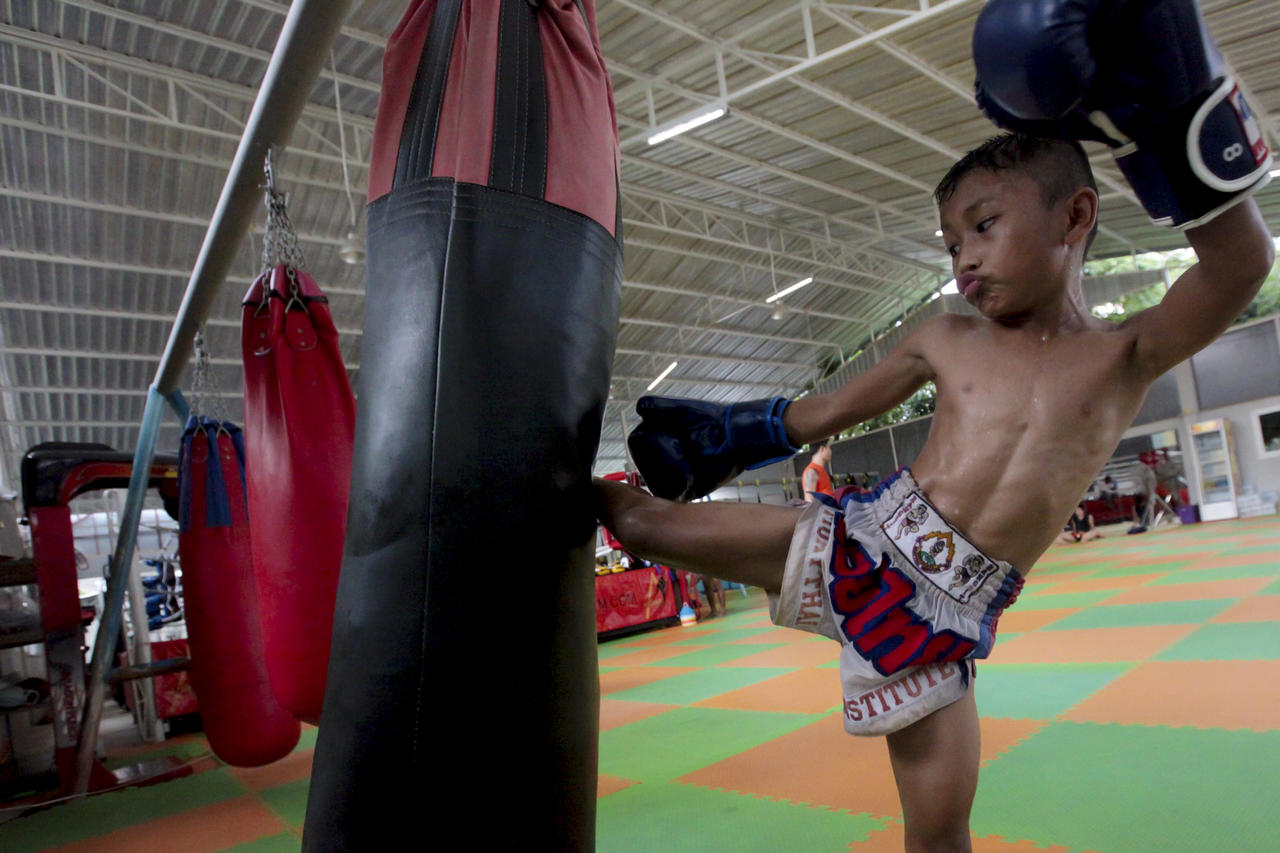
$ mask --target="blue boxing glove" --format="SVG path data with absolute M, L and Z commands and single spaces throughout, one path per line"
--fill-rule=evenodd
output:
M 1029 135 L 1099 141 L 1111 147 L 1116 160 L 1153 222 L 1181 229 L 1203 224 L 1267 183 L 1272 159 L 1257 123 L 1208 32 L 1194 0 L 989 0 L 978 17 L 973 39 L 978 104 L 998 126 Z
M 636 411 L 643 421 L 627 438 L 632 458 L 650 490 L 660 497 L 676 500 L 690 500 L 707 495 L 721 484 L 746 469 L 756 468 L 791 457 L 800 450 L 789 442 L 781 417 L 789 401 L 781 397 L 726 405 L 677 398 L 646 396 L 637 401 Z

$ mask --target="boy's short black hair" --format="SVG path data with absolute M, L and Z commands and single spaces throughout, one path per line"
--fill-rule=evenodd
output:
M 940 206 L 952 197 L 964 176 L 981 169 L 996 172 L 1011 170 L 1022 170 L 1040 186 L 1045 205 L 1051 205 L 1064 199 L 1081 187 L 1088 187 L 1097 192 L 1098 188 L 1084 148 L 1076 141 L 1037 137 L 1010 133 L 993 137 L 965 155 L 943 177 L 934 192 L 935 202 Z M 1084 247 L 1087 253 L 1097 233 L 1097 222 Z

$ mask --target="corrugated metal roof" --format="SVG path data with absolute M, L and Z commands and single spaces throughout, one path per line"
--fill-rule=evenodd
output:
M 950 276 L 929 191 L 955 158 L 994 131 L 973 105 L 969 37 L 979 0 L 867 0 L 858 4 L 769 0 L 598 0 L 599 29 L 613 79 L 622 139 L 626 259 L 621 324 L 599 468 L 622 466 L 622 413 L 669 362 L 680 361 L 662 390 L 720 401 L 799 391 L 924 301 Z M 21 453 L 46 440 L 96 441 L 132 449 L 145 395 L 288 6 L 278 0 L 0 0 L 0 475 L 13 488 Z M 337 251 L 350 224 L 333 91 L 338 84 L 357 206 L 364 191 L 384 45 L 405 7 L 404 0 L 359 1 L 333 48 L 333 58 L 277 166 L 308 266 L 329 296 L 352 378 L 359 366 L 364 268 L 342 264 Z M 1211 0 L 1202 4 L 1207 21 L 1251 95 L 1272 143 L 1280 142 L 1280 5 L 1270 0 Z M 239 418 L 238 301 L 260 265 L 261 218 L 215 305 L 205 333 L 232 418 Z M 1183 246 L 1182 236 L 1149 226 L 1104 150 L 1091 149 L 1103 186 L 1103 226 L 1095 256 Z M 720 98 L 729 101 L 730 116 L 655 147 L 645 144 L 646 130 Z M 763 298 L 807 275 L 816 282 L 786 299 L 780 313 Z M 1259 198 L 1269 222 L 1280 227 L 1280 190 L 1268 187 Z M 160 447 L 176 447 L 178 425 L 168 422 Z

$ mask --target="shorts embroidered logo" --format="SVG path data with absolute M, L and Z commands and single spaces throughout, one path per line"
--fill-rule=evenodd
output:
M 881 527 L 907 562 L 935 586 L 957 601 L 965 604 L 998 569 L 997 565 L 955 531 L 945 519 L 916 491 L 907 496 Z

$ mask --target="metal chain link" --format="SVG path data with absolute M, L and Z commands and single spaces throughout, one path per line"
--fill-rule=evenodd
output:
M 272 158 L 274 149 L 269 149 L 264 164 L 266 180 L 264 203 L 267 209 L 267 218 L 262 257 L 262 271 L 267 272 L 276 266 L 282 264 L 291 269 L 305 269 L 304 259 L 300 249 L 296 232 L 286 210 L 287 196 L 276 188 Z
M 191 412 L 196 415 L 202 414 L 220 422 L 227 421 L 224 400 L 220 392 L 210 353 L 206 348 L 202 330 L 197 330 L 194 339 L 194 349 L 195 355 L 192 379 Z

